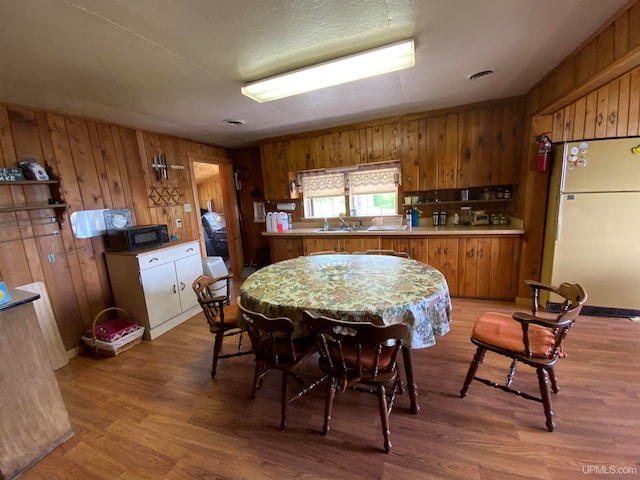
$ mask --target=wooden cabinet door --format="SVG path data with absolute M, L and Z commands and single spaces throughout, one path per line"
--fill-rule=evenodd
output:
M 323 251 L 333 251 L 340 252 L 344 251 L 344 240 L 332 236 L 332 238 L 321 238 L 315 237 L 303 239 L 303 249 L 304 255 L 308 255 L 312 253 Z
M 346 237 L 344 240 L 343 248 L 345 252 L 351 253 L 356 252 L 361 252 L 372 249 L 379 249 L 379 237 Z
M 279 261 L 297 257 L 303 255 L 303 242 L 301 238 L 279 238 L 269 237 L 271 261 L 274 263 Z
M 517 290 L 518 266 L 519 260 L 521 239 L 513 237 L 479 237 L 477 238 L 464 238 L 459 240 L 458 252 L 459 266 L 457 285 L 457 296 L 511 300 L 515 297 Z
M 149 322 L 149 326 L 152 328 L 177 315 L 182 312 L 179 296 L 174 262 L 170 262 L 151 268 L 145 269 L 140 272 L 144 293 L 144 298 L 148 312 Z
M 203 270 L 201 256 L 198 254 L 176 260 L 175 265 L 175 272 L 177 280 L 177 286 L 179 293 L 180 303 L 182 312 L 190 309 L 198 305 L 197 297 L 194 292 L 191 286 L 194 280 L 202 274 Z

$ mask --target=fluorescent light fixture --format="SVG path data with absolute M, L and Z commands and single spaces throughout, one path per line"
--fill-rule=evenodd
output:
M 414 40 L 410 39 L 316 65 L 251 83 L 241 88 L 242 93 L 256 101 L 262 103 L 315 90 L 412 67 L 415 65 L 414 48 Z

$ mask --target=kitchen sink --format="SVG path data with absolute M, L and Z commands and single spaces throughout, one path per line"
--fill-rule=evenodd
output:
M 314 232 L 320 233 L 341 232 L 354 232 L 365 231 L 368 229 L 365 227 L 334 227 L 326 229 L 322 228 L 315 229 Z

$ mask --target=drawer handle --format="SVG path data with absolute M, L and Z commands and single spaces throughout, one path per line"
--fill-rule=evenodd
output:
M 154 257 L 150 259 L 149 258 L 148 263 L 150 263 L 154 261 L 159 261 L 159 259 L 155 257 Z
M 195 251 L 193 250 L 195 249 L 191 247 L 187 249 L 187 252 Z
M 180 290 L 183 291 L 185 289 L 186 285 L 184 282 L 180 282 Z

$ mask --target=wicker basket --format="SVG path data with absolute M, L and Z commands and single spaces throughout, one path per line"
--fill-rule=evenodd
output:
M 121 336 L 116 335 L 114 341 L 108 341 L 102 340 L 96 337 L 96 324 L 99 318 L 105 313 L 109 311 L 116 310 L 122 312 L 129 319 L 129 315 L 125 310 L 118 307 L 109 307 L 98 313 L 94 319 L 92 328 L 87 334 L 81 337 L 85 344 L 94 350 L 97 355 L 116 356 L 141 342 L 145 327 L 138 325 L 135 330 L 128 329 L 129 332 Z

